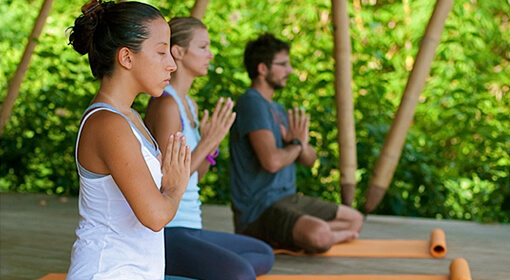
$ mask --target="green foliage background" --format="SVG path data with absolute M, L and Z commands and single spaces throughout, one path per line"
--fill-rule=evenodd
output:
M 409 131 L 400 161 L 389 190 L 376 213 L 383 214 L 461 219 L 488 222 L 510 222 L 510 1 L 456 0 L 447 20 L 427 84 L 420 98 L 413 124 Z M 191 92 L 201 109 L 212 108 L 220 96 L 238 97 L 250 84 L 242 64 L 242 55 L 246 42 L 262 32 L 274 32 L 278 37 L 292 42 L 292 63 L 295 71 L 286 88 L 277 95 L 278 100 L 288 106 L 300 106 L 306 108 L 311 116 L 311 141 L 317 148 L 319 159 L 312 169 L 298 168 L 298 187 L 301 192 L 339 202 L 338 147 L 333 83 L 334 67 L 330 0 L 211 0 L 204 21 L 208 26 L 215 58 L 208 76 L 197 80 Z M 66 27 L 72 26 L 84 1 L 55 1 L 1 140 L 0 191 L 41 192 L 66 195 L 77 195 L 78 185 L 74 159 L 74 146 L 81 114 L 93 97 L 98 86 L 91 76 L 86 57 L 80 56 L 67 45 Z M 369 178 L 403 93 L 420 42 L 435 2 L 425 0 L 409 1 L 349 0 L 350 26 L 352 44 L 353 82 L 358 160 L 356 208 L 363 204 Z M 8 84 L 17 69 L 42 0 L 4 0 L 1 5 L 1 99 L 5 100 Z M 201 199 L 207 203 L 228 203 L 229 189 L 228 158 L 228 142 L 222 142 L 219 162 L 201 183 Z M 194 1 L 159 0 L 145 2 L 158 6 L 167 17 L 188 15 Z M 140 95 L 134 106 L 142 115 L 148 100 L 147 95 Z

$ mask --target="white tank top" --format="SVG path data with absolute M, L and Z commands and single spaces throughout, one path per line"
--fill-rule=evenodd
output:
M 164 279 L 164 238 L 163 231 L 155 232 L 141 224 L 134 214 L 130 206 L 111 176 L 96 174 L 86 170 L 79 164 L 77 155 L 79 141 L 83 125 L 92 114 L 101 110 L 106 110 L 120 114 L 130 123 L 133 133 L 140 143 L 140 149 L 156 185 L 160 189 L 162 176 L 160 163 L 156 156 L 160 153 L 155 140 L 153 143 L 157 146 L 153 147 L 131 122 L 128 118 L 112 107 L 103 103 L 95 103 L 88 108 L 81 124 L 77 139 L 75 155 L 80 180 L 79 201 L 79 212 L 81 217 L 76 231 L 77 239 L 73 246 L 71 258 L 71 265 L 66 279 L 130 279 Z

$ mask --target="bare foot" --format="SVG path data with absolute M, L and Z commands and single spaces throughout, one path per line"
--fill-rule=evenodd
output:
M 339 231 L 335 232 L 337 239 L 337 243 L 341 243 L 348 242 L 355 240 L 357 237 L 358 239 L 359 234 L 357 231 L 351 230 L 341 230 L 343 231 Z

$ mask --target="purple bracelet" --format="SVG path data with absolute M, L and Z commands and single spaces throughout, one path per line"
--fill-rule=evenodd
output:
M 215 158 L 218 157 L 219 153 L 219 149 L 218 147 L 213 155 L 208 154 L 206 157 L 206 159 L 211 165 L 215 165 L 216 163 Z

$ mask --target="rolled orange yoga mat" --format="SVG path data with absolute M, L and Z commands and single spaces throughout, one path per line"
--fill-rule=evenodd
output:
M 446 243 L 445 234 L 442 229 L 437 228 L 432 231 L 430 235 L 430 240 L 407 240 L 385 239 L 360 239 L 345 243 L 336 244 L 329 250 L 323 253 L 317 254 L 309 254 L 302 252 L 298 252 L 282 249 L 275 249 L 274 254 L 285 254 L 297 256 L 339 257 L 368 257 L 391 258 L 443 258 L 446 254 L 447 250 Z
M 430 235 L 429 252 L 432 257 L 437 258 L 443 258 L 446 254 L 447 250 L 446 249 L 446 241 L 445 234 L 443 230 L 439 228 L 437 228 L 432 231 Z
M 468 264 L 466 260 L 462 258 L 455 258 L 450 265 L 450 275 L 367 275 L 296 275 L 265 275 L 257 277 L 257 280 L 472 280 Z
M 463 258 L 456 258 L 451 262 L 450 267 L 450 279 L 453 280 L 472 280 L 469 266 L 467 261 Z

